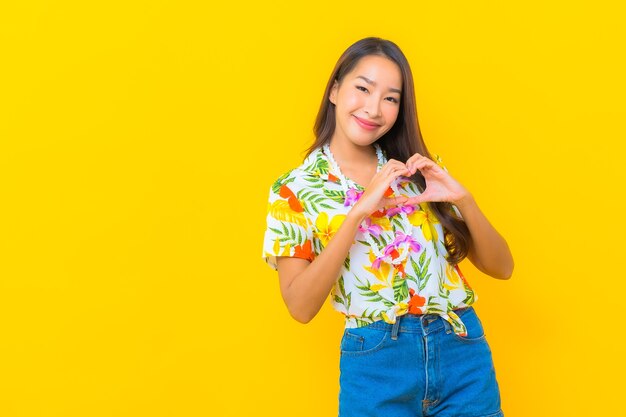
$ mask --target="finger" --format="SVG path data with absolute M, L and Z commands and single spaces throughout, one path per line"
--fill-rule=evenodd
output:
M 408 200 L 404 203 L 407 205 L 418 205 L 427 202 L 427 199 L 422 196 L 424 195 L 420 195 L 418 196 L 413 197 L 406 199 Z
M 413 163 L 412 167 L 416 170 L 412 172 L 416 172 L 418 170 L 422 173 L 424 173 L 431 169 L 433 169 L 436 165 L 433 161 L 427 158 L 423 158 Z
M 413 175 L 415 172 L 413 168 L 413 164 L 421 158 L 423 158 L 422 154 L 416 153 L 407 160 L 406 165 Z
M 393 170 L 389 173 L 388 172 L 387 179 L 391 181 L 390 182 L 401 176 L 410 174 L 409 170 L 405 167 L 401 168 L 400 168 Z
M 390 160 L 385 164 L 381 170 L 387 172 L 395 168 L 406 168 L 405 164 L 399 161 L 394 160 Z
M 405 196 L 398 196 L 400 197 L 388 198 L 384 198 L 382 199 L 383 205 L 384 208 L 396 206 L 406 204 L 409 199 Z

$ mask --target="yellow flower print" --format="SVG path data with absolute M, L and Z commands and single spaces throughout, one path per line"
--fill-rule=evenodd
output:
M 386 262 L 382 262 L 379 268 L 376 269 L 371 266 L 376 258 L 372 251 L 370 249 L 369 257 L 369 261 L 368 266 L 364 264 L 364 269 L 366 270 L 376 277 L 376 279 L 381 283 L 369 286 L 372 291 L 377 292 L 384 288 L 388 288 L 393 286 L 393 279 L 395 275 L 395 271 L 391 274 L 392 267 L 390 263 Z
M 408 303 L 400 302 L 392 307 L 391 311 L 386 312 L 382 312 L 381 315 L 384 321 L 389 324 L 394 324 L 396 321 L 398 316 L 402 316 L 408 312 Z
M 334 235 L 337 231 L 345 219 L 347 215 L 337 215 L 332 218 L 329 223 L 328 214 L 325 212 L 321 212 L 317 218 L 315 224 L 317 231 L 314 235 L 319 238 L 323 246 L 326 246 L 330 240 Z
M 269 203 L 267 209 L 269 214 L 277 220 L 285 222 L 289 222 L 305 227 L 307 226 L 307 221 L 304 213 L 295 211 L 291 208 L 288 202 L 284 200 L 276 200 L 270 205 Z
M 425 204 L 426 208 L 421 210 L 417 210 L 408 216 L 410 223 L 421 228 L 423 234 L 425 239 L 429 241 L 433 240 L 438 241 L 438 234 L 436 229 L 434 225 L 440 222 L 432 211 L 431 211 Z
M 448 263 L 446 265 L 446 275 L 447 279 L 450 283 L 449 285 L 445 281 L 442 286 L 448 290 L 453 290 L 457 289 L 462 288 L 459 275 L 454 267 Z
M 388 231 L 392 230 L 392 226 L 389 217 L 383 214 L 379 215 L 377 214 L 379 213 L 375 213 L 369 217 L 370 220 L 372 224 L 379 225 L 384 231 Z
M 278 255 L 279 254 L 280 246 L 280 242 L 278 238 L 276 238 L 274 242 L 273 249 L 273 253 L 274 255 Z
M 280 249 L 280 243 L 279 239 L 275 239 L 273 247 L 273 254 L 271 255 L 278 256 L 290 256 L 291 244 L 286 244 L 281 254 Z

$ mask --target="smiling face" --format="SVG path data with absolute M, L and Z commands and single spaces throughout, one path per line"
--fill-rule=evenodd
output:
M 341 83 L 335 82 L 331 90 L 329 99 L 335 106 L 336 127 L 332 140 L 347 141 L 359 146 L 369 146 L 391 129 L 399 114 L 402 84 L 402 77 L 400 69 L 397 64 L 385 57 L 374 55 L 369 55 L 360 59 L 352 71 L 346 74 Z

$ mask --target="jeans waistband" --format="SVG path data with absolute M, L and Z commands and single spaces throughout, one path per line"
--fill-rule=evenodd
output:
M 422 332 L 427 329 L 429 333 L 436 331 L 439 329 L 446 329 L 452 326 L 440 315 L 436 313 L 416 314 L 411 314 L 407 313 L 396 318 L 397 324 L 393 324 L 387 323 L 383 320 L 378 320 L 366 326 L 372 329 L 377 329 L 391 332 L 395 326 L 397 332 Z M 452 310 L 460 319 L 464 315 L 473 310 L 472 306 Z

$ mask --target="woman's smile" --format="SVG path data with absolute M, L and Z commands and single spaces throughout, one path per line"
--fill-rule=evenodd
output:
M 370 131 L 374 130 L 380 127 L 380 125 L 372 122 L 367 121 L 358 117 L 353 115 L 358 125 L 364 129 Z

